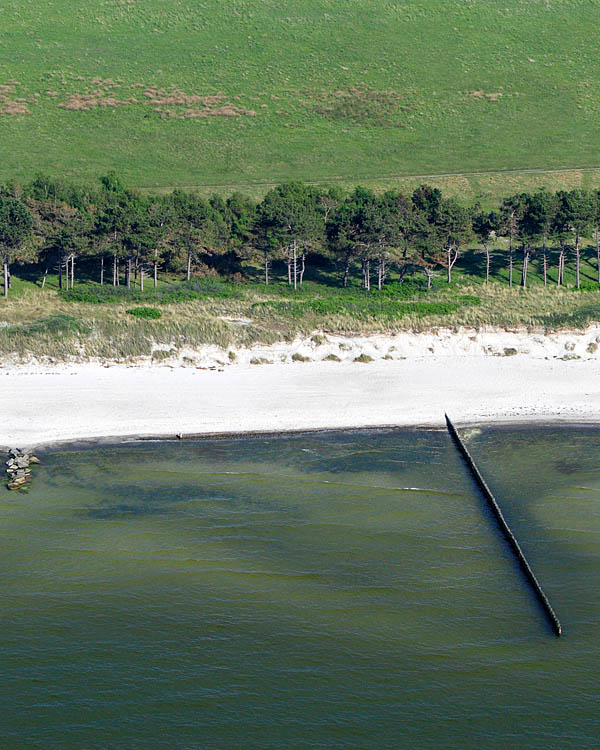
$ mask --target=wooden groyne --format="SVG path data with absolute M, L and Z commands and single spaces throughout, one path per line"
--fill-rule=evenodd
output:
M 445 416 L 448 431 L 450 435 L 463 457 L 474 479 L 481 491 L 494 515 L 503 534 L 514 554 L 525 576 L 532 588 L 547 616 L 556 635 L 561 637 L 562 631 L 560 622 L 548 598 L 544 592 L 516 538 L 505 519 L 498 503 L 478 469 L 474 461 L 447 414 Z

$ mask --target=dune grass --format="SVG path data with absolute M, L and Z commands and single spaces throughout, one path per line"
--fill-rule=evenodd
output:
M 239 185 L 262 193 L 268 183 L 299 179 L 388 187 L 397 184 L 409 188 L 425 174 L 462 173 L 437 180 L 447 193 L 487 199 L 544 183 L 551 188 L 600 184 L 599 173 L 578 171 L 541 175 L 478 175 L 479 171 L 597 167 L 600 102 L 595 27 L 598 8 L 593 0 L 547 2 L 512 0 L 431 0 L 397 3 L 384 0 L 304 0 L 300 3 L 280 0 L 190 3 L 185 0 L 122 0 L 39 3 L 5 0 L 0 33 L 0 124 L 3 146 L 0 179 L 27 179 L 39 170 L 85 181 L 116 168 L 132 187 L 194 186 L 226 192 Z
M 600 300 L 594 248 L 585 247 L 581 273 L 586 288 L 578 292 L 574 287 L 573 269 L 567 265 L 566 286 L 556 288 L 551 254 L 548 287 L 543 286 L 539 258 L 531 262 L 527 289 L 520 288 L 518 256 L 516 260 L 513 288 L 508 287 L 505 250 L 495 252 L 490 285 L 486 287 L 481 278 L 482 255 L 475 249 L 468 250 L 457 264 L 452 284 L 448 285 L 442 276 L 436 277 L 431 291 L 417 272 L 400 284 L 393 274 L 381 292 L 361 290 L 356 279 L 350 288 L 342 289 L 335 269 L 308 269 L 306 283 L 295 292 L 282 280 L 283 268 L 274 267 L 275 282 L 266 287 L 251 277 L 259 275 L 259 269 L 246 268 L 247 281 L 235 282 L 217 278 L 195 279 L 188 283 L 174 277 L 164 277 L 157 290 L 150 288 L 143 293 L 99 285 L 83 274 L 73 293 L 58 292 L 56 276 L 49 275 L 45 289 L 39 289 L 41 273 L 33 267 L 24 270 L 25 279 L 14 276 L 10 299 L 0 301 L 0 354 L 6 360 L 40 358 L 58 360 L 98 358 L 125 361 L 132 358 L 150 357 L 157 362 L 178 353 L 210 343 L 224 348 L 292 340 L 298 335 L 320 340 L 321 334 L 314 331 L 352 335 L 430 330 L 439 327 L 523 326 L 548 330 L 580 328 L 600 321 Z M 160 312 L 159 319 L 132 316 L 133 303 L 144 310 L 153 308 Z

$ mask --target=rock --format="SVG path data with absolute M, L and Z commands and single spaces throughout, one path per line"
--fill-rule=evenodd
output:
M 34 455 L 31 455 L 29 459 L 29 463 L 32 464 L 40 464 L 40 461 L 38 457 Z
M 20 476 L 22 477 L 17 477 L 12 480 L 10 484 L 16 485 L 18 487 L 24 485 L 27 480 L 28 479 L 24 476 Z
M 19 489 L 22 485 L 18 483 L 14 482 L 9 482 L 7 486 L 9 490 L 14 490 Z

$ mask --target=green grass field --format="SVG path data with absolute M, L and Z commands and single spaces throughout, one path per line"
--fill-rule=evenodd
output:
M 383 0 L 231 0 L 76 0 L 5 0 L 0 9 L 0 179 L 26 179 L 39 171 L 86 181 L 115 168 L 129 185 L 150 188 L 193 186 L 226 192 L 238 186 L 257 195 L 269 184 L 292 179 L 378 186 L 412 186 L 422 175 L 510 170 L 600 167 L 597 149 L 600 133 L 600 73 L 596 52 L 600 11 L 598 0 L 421 0 L 412 3 Z M 471 175 L 432 179 L 450 193 L 487 199 L 545 183 L 549 188 L 600 185 L 600 172 L 573 171 L 550 174 Z

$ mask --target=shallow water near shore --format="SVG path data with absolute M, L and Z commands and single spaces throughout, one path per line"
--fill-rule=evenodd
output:
M 499 427 L 463 431 L 473 456 L 490 485 L 563 624 L 564 638 L 556 639 L 445 432 L 412 430 L 341 432 L 189 442 L 137 442 L 45 452 L 28 494 L 2 492 L 0 535 L 3 679 L 0 684 L 0 745 L 4 748 L 373 748 L 579 748 L 599 746 L 600 729 L 600 429 L 593 427 Z

